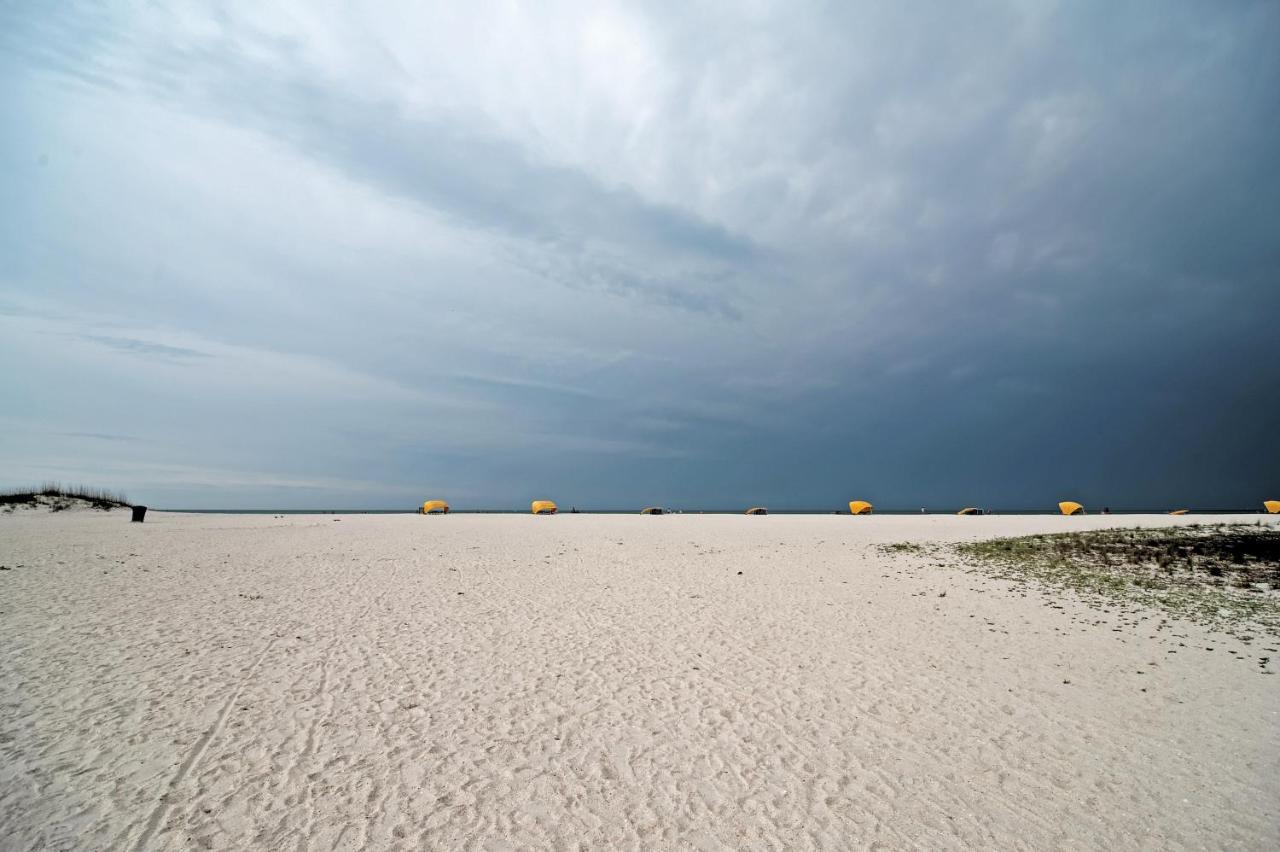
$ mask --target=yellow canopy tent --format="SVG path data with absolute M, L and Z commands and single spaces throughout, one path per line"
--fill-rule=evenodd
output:
M 848 503 L 851 514 L 856 515 L 871 514 L 873 510 L 872 504 L 866 501 L 860 500 L 855 500 Z
M 1059 509 L 1063 515 L 1069 515 L 1084 514 L 1084 507 L 1079 503 L 1071 501 L 1063 501 L 1058 504 Z
M 957 515 L 978 515 L 982 514 L 982 510 L 975 507 L 966 507 L 957 512 Z
M 1263 503 L 1268 513 L 1275 514 L 1280 514 L 1280 500 L 1268 500 Z
M 664 514 L 663 508 L 659 507 L 647 507 L 641 510 L 641 515 L 659 515 Z
M 531 503 L 531 512 L 536 515 L 547 514 L 553 514 L 557 513 L 557 506 L 553 501 L 547 500 L 536 500 Z
M 444 514 L 449 513 L 450 509 L 449 504 L 443 500 L 430 500 L 423 503 L 421 510 L 421 514 Z
M 763 507 L 753 507 L 746 510 L 745 514 L 750 515 L 767 515 L 767 508 Z
M 1189 513 L 1189 509 L 1176 509 L 1178 510 L 1173 510 L 1168 513 L 1171 515 L 1185 515 Z

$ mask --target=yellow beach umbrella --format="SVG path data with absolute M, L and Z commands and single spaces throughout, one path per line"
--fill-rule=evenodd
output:
M 753 507 L 746 510 L 745 514 L 750 515 L 767 515 L 767 508 L 763 507 Z
M 982 510 L 975 507 L 966 507 L 957 512 L 957 515 L 978 515 L 982 514 Z
M 661 515 L 665 513 L 662 507 L 647 507 L 641 510 L 641 515 Z
M 430 500 L 423 503 L 421 511 L 422 514 L 447 514 L 450 510 L 449 504 L 443 500 Z
M 1063 515 L 1069 515 L 1084 514 L 1084 507 L 1079 503 L 1071 501 L 1063 501 L 1058 504 L 1059 509 Z
M 851 514 L 855 515 L 870 514 L 874 511 L 871 503 L 863 500 L 855 500 L 848 503 Z
M 553 501 L 547 500 L 536 500 L 531 503 L 531 512 L 536 515 L 551 514 L 556 514 L 558 510 L 556 505 Z
M 1280 514 L 1280 500 L 1268 500 L 1263 503 L 1268 513 L 1275 514 Z

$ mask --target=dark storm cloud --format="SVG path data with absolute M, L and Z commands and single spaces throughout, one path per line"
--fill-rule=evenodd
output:
M 1251 505 L 1280 485 L 1280 458 L 1269 435 L 1280 416 L 1274 318 L 1280 315 L 1280 170 L 1280 10 L 1274 3 L 1160 4 L 1044 3 L 896 4 L 622 7 L 477 7 L 457 16 L 411 9 L 341 20 L 306 8 L 107 12 L 77 8 L 4 14 L 9 89 L 0 104 L 19 129 L 0 149 L 9 164 L 49 155 L 47 169 L 23 172 L 0 217 L 14 262 L 3 302 L 15 353 L 30 355 L 37 321 L 125 352 L 181 362 L 212 388 L 171 424 L 250 411 L 233 465 L 257 462 L 415 492 L 423 481 L 497 501 L 535 482 L 587 504 L 649 502 L 831 506 L 855 494 L 889 505 L 1048 506 L 1062 496 L 1114 505 Z M 358 411 L 335 404 L 330 382 L 291 378 L 304 398 L 272 410 L 199 354 L 229 343 L 260 355 L 264 375 L 318 376 L 326 358 L 379 396 Z M 107 386 L 157 405 L 155 392 L 109 378 Z M 48 393 L 82 393 L 67 364 Z M 107 338 L 92 330 L 99 315 L 123 305 L 102 327 L 137 329 Z

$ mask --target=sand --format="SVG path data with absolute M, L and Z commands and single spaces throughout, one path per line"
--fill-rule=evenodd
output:
M 1141 610 L 1091 608 L 1068 595 L 1022 590 L 932 554 L 886 555 L 876 545 L 902 541 L 950 541 L 1043 531 L 1194 522 L 1196 517 L 513 516 L 234 516 L 149 513 L 146 524 L 130 524 L 124 512 L 0 516 L 0 656 L 0 846 L 6 849 L 357 849 L 1268 848 L 1280 846 L 1280 679 L 1258 660 L 1275 641 L 1244 642 Z

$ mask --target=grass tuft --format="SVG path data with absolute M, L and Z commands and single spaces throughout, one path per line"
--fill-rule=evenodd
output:
M 898 542 L 879 546 L 881 550 L 886 553 L 921 553 L 925 551 L 925 547 L 919 543 L 907 542 Z

